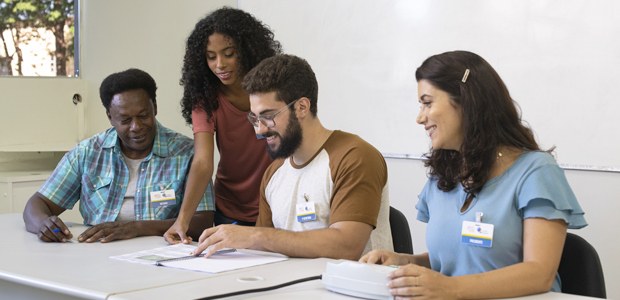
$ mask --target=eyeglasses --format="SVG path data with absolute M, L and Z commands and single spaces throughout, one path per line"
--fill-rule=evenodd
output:
M 298 99 L 291 102 L 274 113 L 270 114 L 262 115 L 258 115 L 258 116 L 251 112 L 248 113 L 247 117 L 249 122 L 256 128 L 258 128 L 259 124 L 259 122 L 263 124 L 266 128 L 271 128 L 275 127 L 275 120 L 274 120 L 277 115 L 295 103 Z

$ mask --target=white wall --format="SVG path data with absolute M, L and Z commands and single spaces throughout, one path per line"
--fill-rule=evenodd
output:
M 182 88 L 179 84 L 186 39 L 197 21 L 213 10 L 225 5 L 236 7 L 236 0 L 187 0 L 179 1 L 157 0 L 88 0 L 82 1 L 81 32 L 81 77 L 88 82 L 89 94 L 85 100 L 86 122 L 86 136 L 90 136 L 110 126 L 100 101 L 98 90 L 100 82 L 109 74 L 132 67 L 143 69 L 153 76 L 157 83 L 158 120 L 167 126 L 191 137 L 191 131 L 182 118 L 179 105 L 182 94 Z
M 616 15 L 620 10 L 620 1 L 612 0 L 467 0 L 391 0 L 387 1 L 365 0 L 239 0 L 239 7 L 254 14 L 271 26 L 287 51 L 305 58 L 313 67 L 321 84 L 319 91 L 319 106 L 323 123 L 358 133 L 384 153 L 411 154 L 418 157 L 428 149 L 428 139 L 422 130 L 416 130 L 414 118 L 417 112 L 415 69 L 428 56 L 452 50 L 468 50 L 480 54 L 497 70 L 523 111 L 523 119 L 531 124 L 542 148 L 556 147 L 556 156 L 560 164 L 598 168 L 610 167 L 620 171 L 620 144 L 608 134 L 620 131 L 616 115 L 620 108 L 614 88 L 620 83 L 620 39 L 616 38 L 620 32 L 620 22 Z M 346 118 L 341 118 L 343 111 L 350 112 Z
M 80 31 L 81 71 L 79 79 L 55 78 L 0 78 L 0 114 L 0 137 L 12 140 L 0 142 L 0 170 L 9 171 L 21 168 L 33 169 L 48 168 L 59 160 L 54 155 L 49 163 L 38 163 L 51 156 L 37 152 L 67 151 L 78 141 L 110 127 L 100 100 L 98 91 L 100 83 L 107 75 L 133 67 L 141 68 L 151 74 L 157 82 L 158 120 L 167 126 L 191 137 L 192 133 L 181 116 L 179 102 L 183 93 L 179 82 L 186 39 L 197 21 L 213 10 L 223 6 L 237 7 L 236 0 L 185 0 L 181 1 L 155 0 L 81 0 Z M 75 122 L 77 130 L 71 130 L 69 141 L 54 145 L 42 144 L 39 137 L 30 133 L 47 134 L 57 135 L 68 130 L 60 130 L 46 119 L 39 118 L 38 113 L 52 119 Z M 55 103 L 70 103 L 72 94 L 77 92 L 81 93 L 83 97 L 76 120 L 75 112 L 70 115 L 62 113 L 63 109 L 46 108 Z M 37 106 L 25 102 L 18 95 L 24 95 L 24 91 L 28 92 L 29 99 L 39 99 L 45 106 Z M 33 141 L 27 144 L 21 140 L 29 138 Z M 35 113 L 23 114 L 24 110 Z

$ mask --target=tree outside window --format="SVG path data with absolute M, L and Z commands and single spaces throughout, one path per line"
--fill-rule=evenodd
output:
M 75 39 L 77 0 L 0 0 L 0 75 L 17 76 L 60 76 L 73 77 L 78 75 L 77 71 L 75 55 L 76 44 Z

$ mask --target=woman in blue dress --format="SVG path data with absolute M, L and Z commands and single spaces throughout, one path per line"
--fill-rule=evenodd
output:
M 529 128 L 522 123 L 520 114 L 505 85 L 495 70 L 481 56 L 465 51 L 454 51 L 431 56 L 415 71 L 421 108 L 416 121 L 423 126 L 431 140 L 431 150 L 426 156 L 425 165 L 428 169 L 429 178 L 419 197 L 417 219 L 428 224 L 426 236 L 428 252 L 416 255 L 402 254 L 381 250 L 371 252 L 361 258 L 362 262 L 403 266 L 391 274 L 390 291 L 398 300 L 416 297 L 446 299 L 475 299 L 515 297 L 551 291 L 560 291 L 561 282 L 557 272 L 568 228 L 581 228 L 587 225 L 582 210 L 561 169 L 549 151 L 542 151 Z

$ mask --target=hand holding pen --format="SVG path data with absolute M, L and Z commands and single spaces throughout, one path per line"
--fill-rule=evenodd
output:
M 38 235 L 39 239 L 45 242 L 65 242 L 70 241 L 73 236 L 68 228 L 61 219 L 57 216 L 50 216 L 44 220 L 40 228 Z

